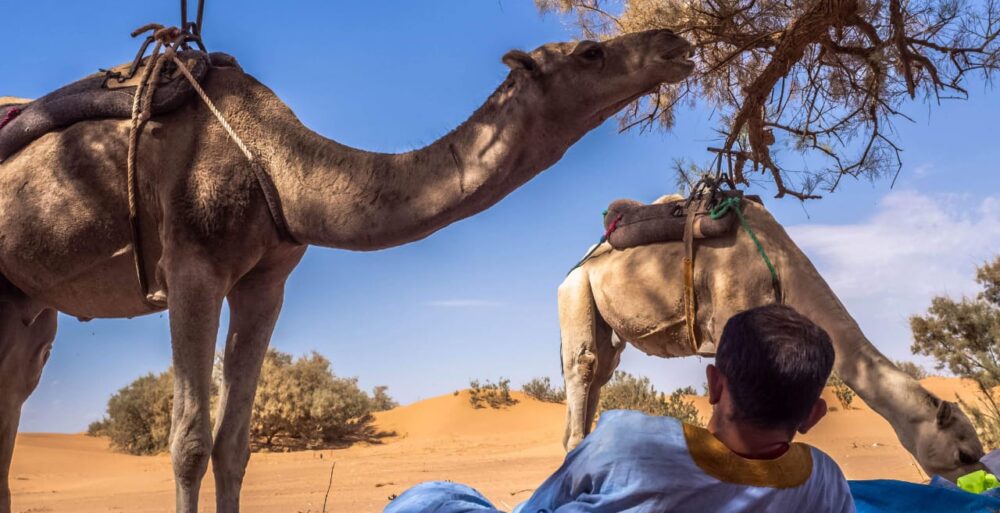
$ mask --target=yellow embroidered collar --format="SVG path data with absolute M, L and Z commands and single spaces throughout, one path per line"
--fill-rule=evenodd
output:
M 685 438 L 691 458 L 706 474 L 727 483 L 774 488 L 790 488 L 800 486 L 810 477 L 813 465 L 811 451 L 808 445 L 793 442 L 787 451 L 780 457 L 769 460 L 757 460 L 744 458 L 734 453 L 706 429 L 683 424 Z

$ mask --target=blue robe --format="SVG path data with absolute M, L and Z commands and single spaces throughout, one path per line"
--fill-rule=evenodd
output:
M 795 444 L 782 456 L 773 460 L 749 460 L 734 454 L 706 430 L 685 425 L 670 417 L 656 417 L 628 411 L 611 411 L 603 414 L 597 427 L 579 446 L 568 454 L 562 466 L 536 490 L 530 498 L 515 509 L 515 513 L 704 513 L 778 513 L 807 511 L 813 513 L 853 513 L 855 509 L 847 483 L 835 462 L 819 450 L 803 444 Z M 493 513 L 498 512 L 486 499 L 470 488 L 452 483 L 434 482 L 419 485 L 402 494 L 385 509 L 383 513 Z

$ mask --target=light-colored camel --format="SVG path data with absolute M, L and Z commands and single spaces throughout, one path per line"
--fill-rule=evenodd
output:
M 426 148 L 402 154 L 370 153 L 338 144 L 308 130 L 269 89 L 237 69 L 215 69 L 206 82 L 205 89 L 274 178 L 292 235 L 303 243 L 352 250 L 377 250 L 418 240 L 454 222 L 484 210 L 560 159 L 569 146 L 636 98 L 665 82 L 679 82 L 693 70 L 688 43 L 667 30 L 631 34 L 607 41 L 549 44 L 528 53 L 514 50 L 502 59 L 512 70 L 506 80 L 464 124 Z M 249 456 L 248 427 L 260 366 L 282 303 L 284 283 L 308 247 L 282 241 L 244 156 L 201 103 L 193 102 L 181 111 L 154 119 L 146 128 L 139 154 L 142 229 L 144 238 L 147 272 L 168 295 L 175 376 L 175 392 L 171 446 L 176 485 L 176 512 L 195 513 L 200 484 L 210 458 L 214 465 L 219 513 L 238 511 L 240 488 Z M 56 329 L 56 311 L 87 318 L 130 317 L 154 312 L 141 293 L 133 267 L 126 199 L 125 174 L 128 120 L 86 121 L 42 137 L 0 165 L 0 513 L 10 513 L 8 472 L 21 405 L 37 384 Z M 220 402 L 214 433 L 209 420 L 209 389 L 220 310 L 227 299 L 231 313 Z
M 600 388 L 610 380 L 626 341 L 651 356 L 672 357 L 692 355 L 684 318 L 682 263 L 685 251 L 683 242 L 669 242 L 617 250 L 604 243 L 589 260 L 569 274 L 558 290 L 563 369 L 566 384 L 568 416 L 564 443 L 569 450 L 577 445 L 591 428 L 599 400 Z M 743 201 L 745 217 L 776 267 L 786 303 L 816 322 L 830 334 L 836 351 L 835 371 L 865 402 L 889 421 L 904 447 L 913 454 L 926 472 L 954 478 L 972 467 L 984 453 L 972 424 L 955 404 L 939 399 L 897 368 L 873 346 L 810 261 L 763 206 L 748 200 Z M 734 313 L 775 301 L 770 272 L 749 236 L 738 227 L 723 238 L 698 240 L 696 247 L 695 286 L 699 339 L 715 345 L 726 322 Z M 658 202 L 680 198 L 676 196 L 661 198 Z

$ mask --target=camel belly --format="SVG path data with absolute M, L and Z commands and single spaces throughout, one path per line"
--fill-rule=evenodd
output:
M 69 130 L 47 134 L 0 165 L 0 272 L 13 284 L 29 296 L 68 314 L 81 317 L 118 317 L 142 315 L 154 311 L 145 304 L 135 276 L 125 195 L 124 150 L 123 132 L 119 123 L 89 124 L 89 131 Z M 147 259 L 156 262 L 158 246 L 147 249 Z M 145 227 L 150 237 L 158 233 L 155 226 Z

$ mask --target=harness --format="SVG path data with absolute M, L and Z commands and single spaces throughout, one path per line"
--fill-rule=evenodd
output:
M 166 307 L 165 298 L 150 293 L 149 282 L 145 267 L 141 241 L 142 237 L 138 215 L 139 192 L 138 185 L 138 142 L 146 123 L 150 119 L 152 99 L 165 63 L 172 62 L 183 75 L 213 115 L 245 156 L 266 202 L 267 208 L 281 238 L 295 244 L 301 244 L 291 232 L 284 214 L 279 194 L 270 176 L 236 132 L 229 124 L 193 76 L 187 66 L 177 55 L 179 50 L 188 48 L 187 43 L 193 41 L 204 51 L 199 32 L 202 4 L 199 9 L 199 22 L 195 24 L 184 21 L 183 28 L 149 24 L 133 32 L 133 37 L 152 31 L 144 42 L 133 64 L 124 76 L 115 76 L 108 72 L 109 79 L 116 78 L 120 81 L 131 79 L 142 65 L 143 73 L 136 87 L 133 104 L 128 145 L 127 178 L 129 219 L 132 238 L 132 246 L 137 278 L 145 300 L 153 307 Z M 144 53 L 151 43 L 155 43 L 152 52 L 143 66 Z M 182 1 L 182 11 L 186 17 L 186 2 Z

